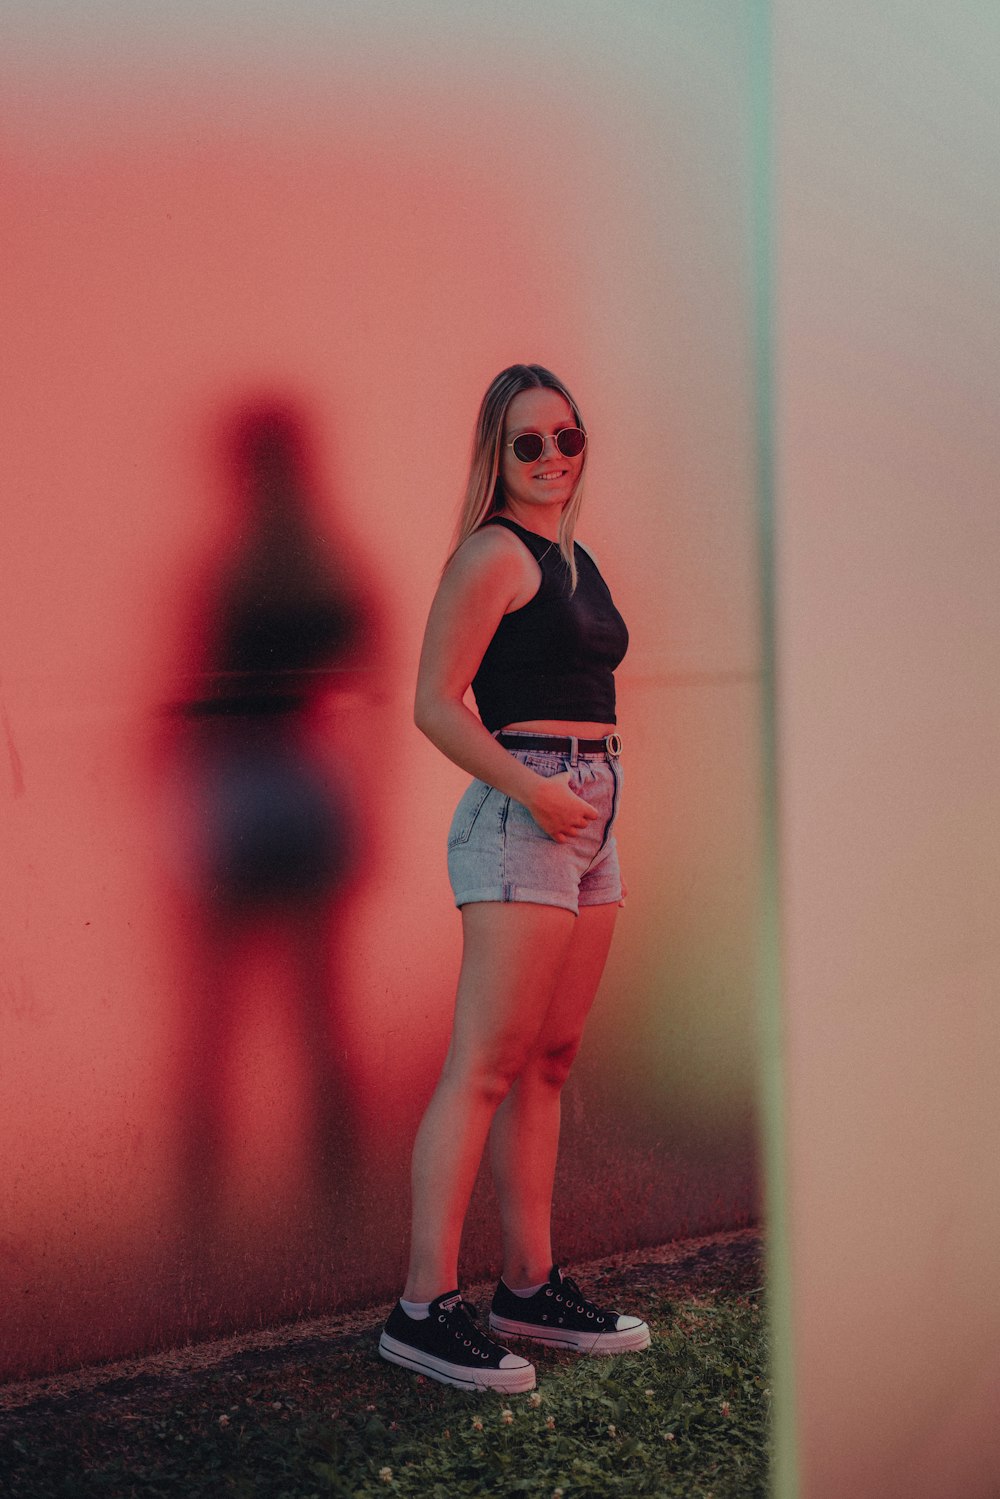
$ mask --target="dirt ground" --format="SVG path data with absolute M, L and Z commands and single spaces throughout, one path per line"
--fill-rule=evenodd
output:
M 0 1386 L 0 1434 L 8 1416 L 25 1433 L 35 1418 L 43 1424 L 54 1412 L 84 1414 L 90 1409 L 106 1410 L 119 1402 L 134 1410 L 144 1396 L 158 1401 L 165 1393 L 190 1394 L 207 1373 L 240 1372 L 249 1375 L 277 1369 L 341 1345 L 374 1338 L 391 1305 L 387 1303 L 349 1312 L 165 1351 L 153 1355 Z M 710 1301 L 715 1298 L 752 1297 L 763 1295 L 764 1277 L 762 1237 L 759 1229 L 750 1228 L 609 1255 L 565 1267 L 597 1302 L 640 1307 L 644 1292 L 655 1289 L 679 1297 Z M 470 1286 L 465 1293 L 471 1302 L 489 1303 L 493 1282 Z

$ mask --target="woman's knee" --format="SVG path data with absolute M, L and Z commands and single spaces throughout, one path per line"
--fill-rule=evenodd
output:
M 568 1077 L 580 1045 L 580 1038 L 576 1037 L 565 1041 L 537 1047 L 528 1060 L 524 1070 L 542 1085 L 558 1090 L 562 1088 Z
M 499 1107 L 524 1069 L 526 1058 L 524 1048 L 506 1048 L 472 1055 L 450 1054 L 445 1064 L 444 1075 L 451 1085 L 473 1094 L 483 1101 Z

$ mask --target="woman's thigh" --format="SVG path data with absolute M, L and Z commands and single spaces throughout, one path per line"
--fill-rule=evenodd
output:
M 568 953 L 572 948 L 580 918 L 561 908 L 530 903 L 504 902 L 475 902 L 462 907 L 463 949 L 449 1062 L 491 1061 L 518 1068 L 533 1047 L 550 1007 Z
M 562 957 L 558 976 L 532 1050 L 537 1054 L 559 1052 L 578 1044 L 601 980 L 614 932 L 619 906 L 615 903 L 581 907 L 573 933 Z

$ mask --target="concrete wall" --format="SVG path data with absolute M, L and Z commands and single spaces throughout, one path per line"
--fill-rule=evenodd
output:
M 33 2 L 8 6 L 3 66 L 7 116 L 4 545 L 0 679 L 4 712 L 0 1150 L 1 1374 L 38 1371 L 393 1293 L 405 1265 L 408 1145 L 445 1048 L 460 936 L 444 868 L 444 832 L 463 781 L 412 729 L 409 704 L 422 624 L 452 527 L 478 396 L 499 367 L 523 357 L 553 365 L 578 393 L 593 436 L 585 537 L 599 556 L 633 632 L 620 686 L 629 788 L 621 830 L 631 894 L 589 1039 L 569 1090 L 556 1215 L 561 1254 L 568 1257 L 746 1222 L 755 1215 L 753 948 L 758 896 L 760 675 L 754 545 L 747 44 L 738 5 L 389 5 L 301 4 L 269 13 L 223 4 L 77 7 Z M 191 861 L 200 830 L 185 769 L 185 722 L 167 709 L 203 694 L 204 638 L 193 623 L 242 530 L 212 443 L 233 404 L 257 389 L 278 390 L 305 411 L 317 454 L 316 540 L 366 586 L 372 643 L 333 679 L 311 726 L 311 753 L 345 783 L 363 826 L 355 873 L 317 921 L 248 923 L 239 941 L 206 930 Z M 468 1274 L 493 1269 L 499 1237 L 485 1180 L 469 1217 Z M 312 1149 L 319 1098 L 336 1094 L 334 1163 Z

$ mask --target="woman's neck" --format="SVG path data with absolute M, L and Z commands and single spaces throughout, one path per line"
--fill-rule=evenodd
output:
M 556 508 L 548 506 L 523 506 L 508 502 L 497 514 L 516 523 L 524 528 L 553 542 L 558 542 L 562 507 Z

